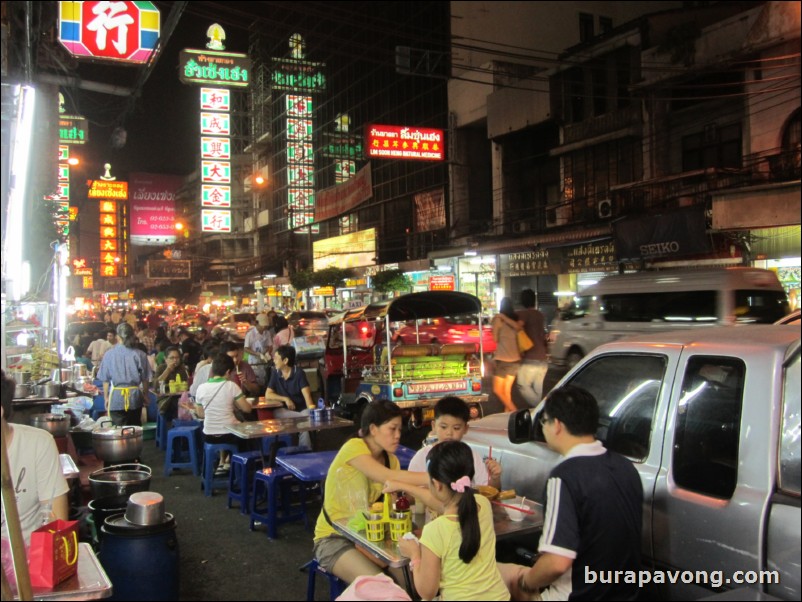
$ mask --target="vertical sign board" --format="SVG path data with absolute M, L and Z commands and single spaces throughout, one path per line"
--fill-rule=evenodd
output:
M 87 59 L 116 61 L 140 64 L 145 63 L 150 59 L 160 35 L 160 13 L 152 2 L 140 1 L 99 1 L 71 2 L 63 1 L 59 3 L 59 41 L 74 57 Z
M 231 232 L 231 195 L 232 174 L 231 161 L 233 152 L 231 142 L 231 87 L 244 88 L 249 87 L 251 76 L 251 61 L 245 54 L 224 52 L 225 31 L 217 24 L 212 24 L 207 31 L 208 41 L 206 50 L 185 49 L 180 52 L 179 78 L 183 83 L 200 85 L 199 109 L 200 113 L 201 207 L 201 232 Z
M 319 233 L 319 225 L 313 224 L 315 216 L 314 139 L 314 103 L 312 94 L 322 93 L 326 89 L 325 63 L 305 61 L 305 42 L 300 34 L 293 34 L 289 41 L 291 56 L 287 58 L 274 58 L 271 79 L 272 88 L 277 91 L 284 91 L 284 107 L 286 111 L 286 137 L 287 183 L 288 229 L 298 233 Z

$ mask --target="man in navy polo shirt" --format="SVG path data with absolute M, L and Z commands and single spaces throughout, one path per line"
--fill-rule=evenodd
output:
M 280 401 L 284 403 L 287 409 L 276 410 L 275 414 L 276 418 L 295 417 L 308 414 L 308 410 L 316 407 L 311 395 L 311 389 L 306 377 L 304 370 L 295 365 L 296 349 L 290 345 L 282 345 L 274 350 L 273 357 L 275 368 L 270 375 L 265 396 L 265 401 Z M 311 439 L 308 432 L 299 434 L 299 444 L 311 447 Z
M 643 492 L 640 478 L 631 461 L 605 449 L 595 436 L 599 420 L 597 401 L 590 393 L 578 387 L 566 386 L 551 392 L 539 415 L 546 443 L 565 458 L 552 470 L 546 486 L 546 505 L 543 531 L 539 544 L 539 556 L 531 568 L 514 565 L 498 565 L 514 599 L 568 600 L 581 599 L 608 600 L 634 600 L 639 592 L 636 579 L 627 579 L 627 575 L 636 577 L 640 566 Z

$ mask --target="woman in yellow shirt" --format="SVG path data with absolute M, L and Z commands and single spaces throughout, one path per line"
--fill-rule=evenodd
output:
M 471 448 L 461 441 L 444 441 L 434 446 L 428 456 L 429 491 L 432 499 L 423 498 L 440 506 L 433 509 L 443 513 L 423 528 L 420 541 L 404 539 L 399 542 L 400 551 L 410 559 L 415 588 L 423 600 L 432 599 L 440 590 L 440 600 L 510 600 L 510 595 L 497 568 L 495 558 L 495 534 L 491 507 L 489 501 L 481 495 L 475 494 L 470 486 L 474 471 L 474 463 Z
M 330 468 L 326 479 L 323 509 L 316 523 L 314 539 L 314 555 L 320 565 L 348 583 L 361 575 L 374 575 L 382 572 L 382 568 L 356 549 L 353 543 L 346 538 L 338 535 L 332 526 L 332 522 L 342 518 L 351 518 L 356 512 L 368 509 L 371 504 L 381 499 L 383 485 L 388 479 L 408 484 L 410 489 L 425 485 L 428 478 L 425 473 L 411 473 L 400 469 L 400 464 L 394 453 L 399 444 L 402 425 L 401 409 L 389 400 L 378 400 L 367 405 L 362 414 L 360 436 L 346 442 L 336 456 Z

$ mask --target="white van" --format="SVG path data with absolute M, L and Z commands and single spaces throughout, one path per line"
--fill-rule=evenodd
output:
M 773 323 L 789 312 L 786 293 L 774 272 L 756 268 L 732 267 L 726 268 L 669 270 L 609 275 L 576 297 L 570 308 L 559 313 L 552 323 L 549 334 L 551 362 L 571 367 L 597 346 L 631 335 L 711 325 Z

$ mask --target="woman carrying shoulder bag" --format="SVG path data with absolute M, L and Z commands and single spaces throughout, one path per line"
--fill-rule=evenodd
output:
M 508 297 L 504 297 L 501 301 L 498 315 L 494 317 L 491 325 L 494 339 L 498 345 L 494 354 L 495 373 L 493 379 L 493 391 L 499 397 L 507 413 L 517 410 L 512 400 L 512 389 L 521 361 L 521 357 L 518 346 L 517 334 L 523 327 L 523 323 L 519 320 L 513 308 L 512 300 Z

